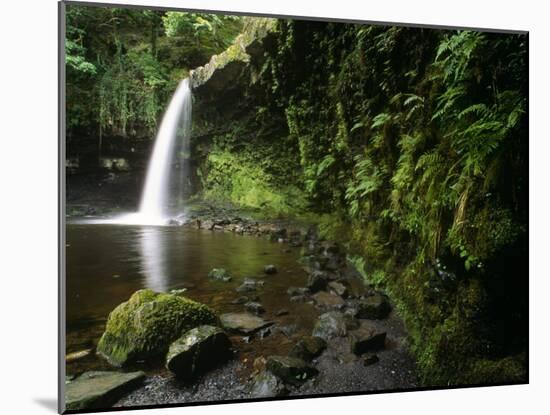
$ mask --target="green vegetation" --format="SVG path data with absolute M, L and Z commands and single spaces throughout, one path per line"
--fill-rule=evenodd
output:
M 202 131 L 210 121 L 210 147 L 195 143 L 204 158 L 202 180 L 206 196 L 226 199 L 243 206 L 268 206 L 282 215 L 304 216 L 318 223 L 323 235 L 346 244 L 366 281 L 388 291 L 409 327 L 411 345 L 427 384 L 452 384 L 502 381 L 521 378 L 525 370 L 527 295 L 527 194 L 526 37 L 461 31 L 447 32 L 429 30 L 306 22 L 280 22 L 269 40 L 263 42 L 264 56 L 253 57 L 238 86 L 243 89 L 237 111 L 232 103 L 219 102 L 219 113 L 198 114 L 198 137 L 209 136 Z M 214 128 L 224 125 L 221 135 Z
M 67 9 L 66 63 L 67 67 L 67 134 L 70 146 L 72 138 L 77 140 L 79 146 L 98 147 L 98 153 L 105 143 L 116 137 L 153 139 L 158 122 L 178 82 L 185 77 L 190 69 L 208 62 L 210 56 L 227 48 L 241 29 L 242 18 L 207 14 L 152 11 L 133 9 L 69 5 Z
M 69 139 L 74 135 L 101 136 L 152 137 L 161 114 L 178 80 L 225 49 L 215 65 L 199 72 L 198 78 L 207 82 L 194 91 L 192 157 L 202 198 L 260 210 L 265 215 L 299 216 L 317 224 L 323 236 L 343 243 L 366 282 L 387 291 L 406 322 L 411 346 L 427 385 L 438 385 L 525 380 L 527 343 L 528 225 L 527 37 L 523 35 L 300 21 L 287 21 L 69 6 L 67 36 L 67 90 Z

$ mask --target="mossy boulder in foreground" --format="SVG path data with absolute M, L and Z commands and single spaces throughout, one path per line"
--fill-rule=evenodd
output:
M 207 306 L 181 296 L 154 292 L 149 289 L 143 289 L 134 293 L 127 302 L 122 303 L 111 312 L 107 322 L 105 331 L 101 338 L 97 347 L 97 352 L 108 360 L 112 365 L 120 366 L 132 361 L 158 356 L 166 353 L 169 345 L 187 331 L 203 324 L 218 325 L 218 319 L 214 312 Z

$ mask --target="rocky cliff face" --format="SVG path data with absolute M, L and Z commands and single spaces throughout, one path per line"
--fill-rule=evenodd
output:
M 408 326 L 412 348 L 427 379 L 440 384 L 489 382 L 524 378 L 526 334 L 526 279 L 519 275 L 527 268 L 526 221 L 526 158 L 525 87 L 521 73 L 525 69 L 524 38 L 473 33 L 447 33 L 430 30 L 323 23 L 263 20 L 257 27 L 250 26 L 228 51 L 213 57 L 208 64 L 191 72 L 194 96 L 193 156 L 197 167 L 198 191 L 205 198 L 229 201 L 241 206 L 261 208 L 267 215 L 307 215 L 320 225 L 325 234 L 346 244 L 368 283 L 384 287 L 396 302 Z M 483 149 L 467 143 L 491 143 Z M 486 128 L 493 129 L 489 136 L 481 131 Z M 494 108 L 495 99 L 503 104 Z

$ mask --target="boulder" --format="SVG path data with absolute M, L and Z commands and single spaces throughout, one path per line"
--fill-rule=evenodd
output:
M 271 356 L 268 357 L 266 366 L 269 371 L 286 383 L 294 385 L 298 385 L 318 374 L 318 370 L 301 359 L 295 357 L 283 356 Z
M 225 269 L 221 268 L 214 268 L 209 272 L 208 277 L 215 280 L 226 282 L 228 282 L 232 280 L 232 278 L 229 273 Z
M 387 298 L 387 297 L 379 293 L 374 294 L 356 302 L 357 313 L 356 317 L 363 319 L 383 319 L 387 317 L 391 310 L 391 307 Z
M 372 329 L 361 328 L 361 329 L 351 332 L 350 333 L 350 344 L 352 352 L 359 355 L 369 352 L 376 351 L 384 348 L 386 336 L 386 332 L 383 332 Z
M 93 371 L 95 372 L 86 372 L 75 379 L 66 384 L 65 397 L 66 410 L 76 411 L 80 410 L 97 409 L 105 409 L 111 406 L 126 393 L 138 387 L 146 376 L 142 371 L 126 373 Z
M 298 341 L 293 348 L 289 354 L 293 357 L 297 357 L 305 361 L 310 361 L 318 356 L 325 350 L 327 346 L 326 341 L 319 337 L 311 336 L 307 336 Z
M 222 314 L 220 318 L 222 325 L 227 331 L 244 335 L 250 335 L 266 327 L 272 326 L 273 322 L 265 320 L 252 314 L 244 312 L 246 313 L 230 313 Z
M 263 398 L 283 396 L 289 393 L 282 381 L 272 373 L 268 371 L 261 371 L 258 375 L 254 377 L 253 383 L 251 387 L 250 393 L 253 398 Z
M 182 296 L 155 292 L 149 289 L 143 289 L 134 293 L 128 301 L 119 305 L 110 313 L 106 324 L 106 328 L 97 346 L 97 352 L 115 366 L 120 366 L 133 361 L 145 359 L 166 353 L 169 345 L 188 330 L 204 324 L 216 325 L 220 323 L 214 312 L 207 306 L 191 300 Z
M 166 358 L 166 367 L 179 378 L 187 380 L 195 379 L 198 375 L 228 360 L 231 356 L 231 344 L 226 334 L 219 327 L 204 325 L 190 330 L 170 345 Z
M 343 337 L 347 335 L 347 324 L 345 316 L 340 312 L 335 311 L 331 311 L 323 314 L 319 317 L 316 323 L 312 333 L 313 336 L 320 337 L 325 340 L 328 340 L 335 337 Z

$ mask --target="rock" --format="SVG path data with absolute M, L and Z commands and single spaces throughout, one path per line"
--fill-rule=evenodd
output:
M 65 399 L 66 410 L 79 410 L 107 408 L 112 405 L 126 393 L 138 387 L 146 376 L 142 371 L 126 373 L 93 371 L 95 372 L 87 372 L 66 384 Z
M 231 304 L 244 304 L 250 301 L 249 297 L 245 296 L 242 296 L 232 301 L 231 300 Z
M 306 296 L 302 295 L 293 295 L 295 296 L 291 296 L 290 301 L 295 302 L 303 302 L 307 300 Z
M 266 265 L 264 268 L 264 273 L 269 275 L 273 275 L 273 274 L 277 273 L 277 268 L 273 265 Z
M 258 315 L 264 313 L 265 311 L 264 307 L 259 303 L 257 302 L 250 301 L 245 304 L 245 306 L 246 310 L 254 313 Z
M 378 362 L 379 362 L 379 358 L 376 354 L 372 353 L 369 353 L 364 357 L 363 362 L 364 366 L 369 366 Z
M 279 331 L 281 331 L 286 337 L 290 337 L 297 332 L 298 328 L 299 327 L 295 324 L 292 324 L 288 325 L 279 327 Z
M 305 361 L 310 361 L 318 356 L 325 350 L 327 346 L 326 341 L 319 337 L 311 336 L 307 336 L 298 341 L 293 348 L 289 354 L 293 357 L 297 357 Z
M 265 320 L 259 317 L 249 313 L 227 313 L 220 316 L 221 323 L 225 329 L 231 332 L 239 334 L 248 335 L 252 334 L 266 327 L 271 326 L 273 322 Z
M 214 268 L 209 272 L 208 277 L 215 280 L 226 282 L 228 282 L 232 280 L 232 278 L 228 272 L 225 269 L 221 268 Z
M 236 290 L 239 292 L 250 292 L 255 291 L 260 287 L 264 286 L 264 281 L 260 281 L 250 278 L 245 278 L 243 282 Z
M 305 287 L 289 287 L 287 290 L 287 292 L 290 296 L 305 295 L 309 294 L 309 289 Z
M 294 385 L 298 385 L 318 374 L 318 370 L 301 359 L 287 356 L 268 356 L 266 367 L 269 371 L 286 383 Z
M 348 292 L 347 287 L 343 284 L 339 282 L 335 281 L 332 281 L 328 283 L 328 285 L 329 289 L 337 295 L 344 298 L 348 296 Z
M 373 329 L 368 329 L 365 328 L 350 332 L 350 344 L 352 352 L 358 355 L 382 349 L 385 347 L 386 332 L 377 331 Z
M 85 349 L 83 350 L 67 354 L 65 358 L 65 362 L 68 363 L 78 360 L 87 356 L 92 352 L 92 349 Z
M 356 317 L 363 319 L 382 319 L 388 316 L 391 310 L 391 307 L 385 295 L 377 293 L 376 294 L 369 296 L 364 299 L 357 301 L 356 305 L 357 309 L 357 313 Z
M 346 320 L 345 316 L 341 313 L 336 311 L 331 311 L 321 315 L 316 323 L 312 333 L 313 336 L 322 337 L 325 341 L 335 337 L 343 337 L 347 335 L 347 327 Z
M 284 316 L 289 314 L 289 311 L 285 309 L 280 309 L 282 310 L 278 310 L 275 314 L 275 316 L 280 317 L 280 316 Z
M 282 381 L 272 373 L 264 370 L 257 375 L 254 379 L 251 387 L 250 392 L 251 397 L 256 398 L 263 398 L 283 396 L 289 393 Z
M 313 299 L 316 305 L 322 308 L 330 308 L 339 309 L 343 307 L 345 303 L 343 299 L 336 295 L 322 291 L 313 295 Z
M 327 285 L 328 281 L 326 274 L 320 271 L 315 271 L 310 274 L 308 278 L 307 287 L 310 292 L 314 293 L 325 289 Z
M 231 354 L 231 344 L 226 334 L 219 327 L 204 325 L 190 330 L 170 345 L 166 358 L 166 367 L 179 378 L 187 380 L 195 379 L 198 375 L 224 362 L 230 358 Z
M 204 324 L 218 325 L 219 321 L 214 312 L 207 306 L 191 300 L 185 297 L 162 293 L 156 293 L 149 289 L 143 289 L 134 293 L 128 301 L 119 305 L 110 313 L 106 324 L 106 328 L 97 346 L 97 352 L 108 360 L 113 365 L 120 366 L 132 361 L 141 360 L 167 353 L 168 345 L 188 330 Z
M 202 229 L 211 230 L 212 230 L 214 226 L 214 222 L 210 220 L 202 220 L 204 221 L 200 222 L 200 226 Z

